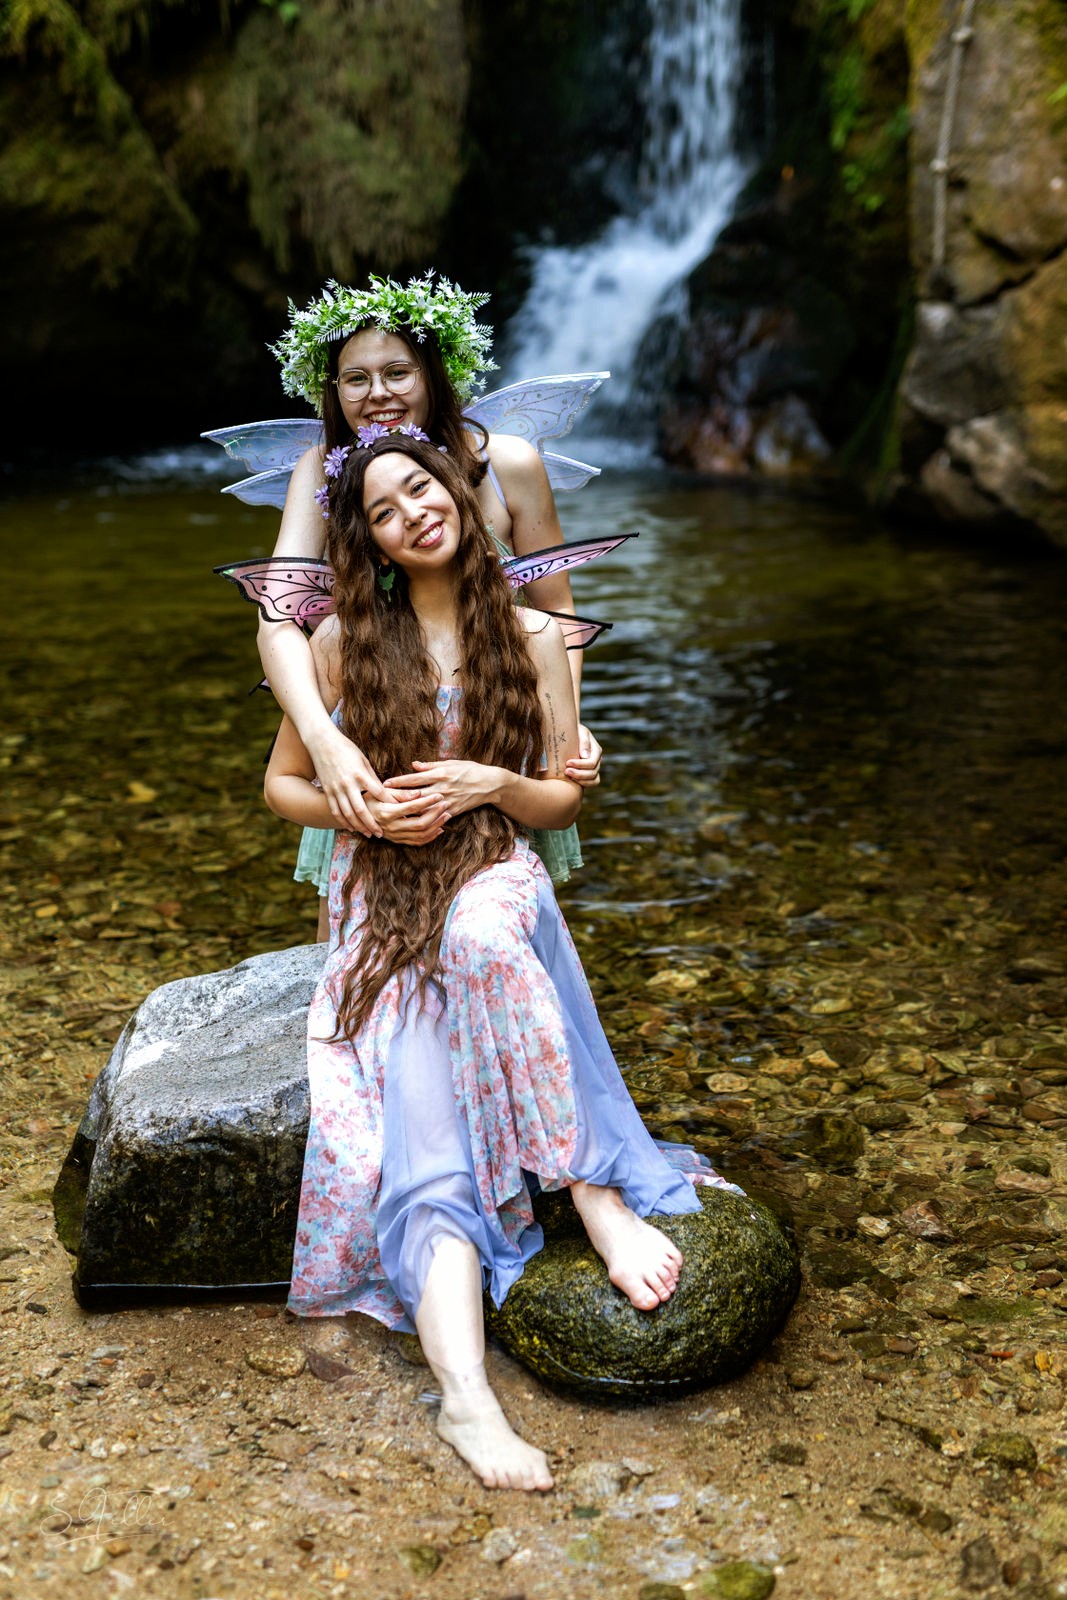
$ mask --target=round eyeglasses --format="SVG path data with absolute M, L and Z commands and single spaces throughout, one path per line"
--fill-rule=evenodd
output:
M 420 374 L 420 369 L 412 363 L 396 362 L 388 365 L 375 374 L 359 369 L 346 370 L 334 381 L 342 398 L 355 403 L 361 402 L 367 398 L 377 377 L 390 394 L 398 396 L 408 393 L 414 386 Z

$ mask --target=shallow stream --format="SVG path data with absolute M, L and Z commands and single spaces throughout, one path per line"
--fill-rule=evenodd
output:
M 823 1171 L 827 1187 L 806 1219 L 825 1240 L 855 1236 L 858 1218 L 886 1209 L 885 1181 L 901 1166 L 962 1165 L 965 1150 L 1006 1139 L 1008 1165 L 1067 1124 L 1067 1037 L 1062 932 L 1066 885 L 1062 826 L 1067 668 L 1062 632 L 1067 566 L 1050 556 L 993 554 L 891 533 L 841 499 L 614 473 L 564 503 L 567 536 L 636 528 L 641 537 L 574 578 L 578 611 L 614 618 L 615 630 L 588 653 L 583 713 L 606 747 L 604 780 L 580 820 L 588 866 L 561 895 L 629 1085 L 655 1131 L 693 1139 L 728 1168 L 795 1191 L 795 1168 Z M 215 562 L 270 550 L 275 515 L 218 498 L 218 483 L 195 457 L 103 468 L 76 486 L 24 494 L 5 506 L 10 568 L 25 573 L 2 648 L 8 681 L 3 816 L 5 931 L 15 975 L 7 1003 L 18 1071 L 5 1081 L 16 1163 L 28 1116 L 47 1115 L 52 1136 L 69 1127 L 128 1010 L 156 983 L 313 937 L 314 900 L 289 880 L 296 833 L 265 812 L 258 785 L 276 714 L 268 695 L 247 695 L 258 674 L 252 609 L 210 571 Z

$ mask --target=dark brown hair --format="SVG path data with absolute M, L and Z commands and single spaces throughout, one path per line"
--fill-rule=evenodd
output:
M 481 451 L 468 424 L 464 422 L 460 402 L 446 372 L 435 336 L 429 331 L 421 342 L 403 327 L 385 330 L 406 344 L 425 380 L 429 398 L 429 409 L 425 429 L 436 443 L 444 445 L 453 459 L 462 463 L 472 487 L 476 487 L 485 476 L 488 466 L 481 453 L 488 441 L 488 432 L 478 424 L 472 425 L 482 436 Z M 331 342 L 328 348 L 329 359 L 323 397 L 324 450 L 352 442 L 354 435 L 344 415 L 336 383 L 341 353 L 354 334 L 377 326 L 369 322 L 364 329 L 356 329 Z
M 394 565 L 395 578 L 388 596 L 375 581 L 381 559 L 363 508 L 365 474 L 372 461 L 390 452 L 407 456 L 443 484 L 458 506 L 461 536 L 452 569 L 461 660 L 455 681 L 461 690 L 456 757 L 520 772 L 535 766 L 545 745 L 536 673 L 509 586 L 489 538 L 470 483 L 451 458 L 428 445 L 394 434 L 363 450 L 354 448 L 332 490 L 326 551 L 336 574 L 334 594 L 339 624 L 342 727 L 383 778 L 411 770 L 413 761 L 438 758 L 442 721 L 437 705 L 438 671 L 427 652 L 404 573 Z M 420 995 L 438 970 L 440 942 L 449 907 L 457 892 L 475 873 L 511 854 L 517 826 L 490 804 L 451 818 L 438 840 L 421 847 L 406 847 L 381 839 L 358 838 L 344 893 L 347 913 L 356 883 L 362 886 L 367 915 L 358 930 L 359 954 L 348 970 L 337 1002 L 338 1032 L 353 1040 L 389 979 L 414 964 Z

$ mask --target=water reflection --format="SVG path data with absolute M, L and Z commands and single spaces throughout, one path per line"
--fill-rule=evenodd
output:
M 1065 899 L 1060 798 L 1064 789 L 1064 565 L 890 538 L 864 511 L 830 500 L 614 474 L 564 504 L 568 537 L 637 527 L 642 537 L 574 578 L 579 611 L 615 618 L 615 630 L 588 654 L 583 711 L 606 748 L 605 785 L 590 798 L 581 825 L 588 866 L 562 896 L 614 1040 L 651 1122 L 741 1154 L 774 1146 L 775 1130 L 811 1105 L 840 1105 L 872 1083 L 908 1106 L 917 1087 L 940 1116 L 937 1055 L 967 1050 L 989 1069 L 1063 1047 L 1063 985 L 1055 964 Z M 116 480 L 25 497 L 5 508 L 9 551 L 32 572 L 2 646 L 9 714 L 2 840 L 13 958 L 37 963 L 25 990 L 38 1004 L 18 1035 L 20 1058 L 59 1105 L 71 1090 L 63 1040 L 81 1041 L 98 1065 L 127 1004 L 164 979 L 311 937 L 314 905 L 289 878 L 296 836 L 263 809 L 258 784 L 276 713 L 266 696 L 245 693 L 258 677 L 253 612 L 210 572 L 213 563 L 270 549 L 274 515 L 224 501 L 180 460 L 158 481 L 142 462 Z M 1020 981 L 1027 960 L 1047 963 Z

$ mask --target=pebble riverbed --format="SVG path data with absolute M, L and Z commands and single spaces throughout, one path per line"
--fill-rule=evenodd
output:
M 127 1015 L 156 983 L 310 937 L 307 897 L 287 882 L 288 835 L 257 804 L 257 769 L 274 717 L 265 696 L 240 699 L 256 676 L 249 612 L 206 569 L 270 543 L 264 521 L 187 482 L 81 485 L 16 501 L 4 514 L 26 540 L 46 519 L 53 559 L 2 649 L 15 725 L 3 739 L 4 966 L 0 1256 L 0 1596 L 321 1596 L 674 1600 L 684 1596 L 954 1600 L 977 1593 L 1050 1600 L 1067 1594 L 1067 967 L 1063 936 L 1063 569 L 1042 556 L 1000 557 L 886 535 L 840 503 L 625 478 L 584 492 L 570 537 L 607 525 L 642 527 L 643 538 L 575 584 L 580 610 L 619 619 L 587 667 L 586 717 L 608 750 L 604 781 L 581 820 L 588 866 L 560 895 L 632 1092 L 654 1133 L 696 1142 L 734 1178 L 793 1219 L 805 1260 L 801 1299 L 782 1336 L 740 1380 L 649 1408 L 599 1407 L 554 1395 L 497 1351 L 492 1374 L 510 1415 L 554 1460 L 558 1489 L 541 1500 L 484 1492 L 433 1432 L 431 1382 L 409 1347 L 362 1323 L 300 1325 L 272 1302 L 79 1311 L 50 1221 L 49 1190 L 96 1074 Z

